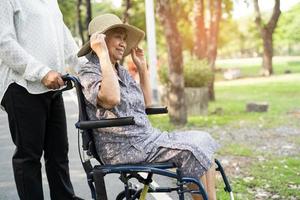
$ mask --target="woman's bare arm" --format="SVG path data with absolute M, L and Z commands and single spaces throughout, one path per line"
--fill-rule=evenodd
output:
M 111 64 L 107 47 L 105 41 L 105 34 L 96 33 L 91 36 L 91 47 L 98 57 L 99 58 L 102 72 L 102 77 L 101 87 L 99 88 L 99 92 L 97 98 L 97 103 L 101 106 L 107 109 L 110 109 L 114 107 L 118 104 L 120 103 L 120 88 L 117 75 L 114 69 L 114 66 Z
M 145 106 L 148 107 L 152 105 L 152 93 L 150 81 L 150 77 L 149 72 L 146 66 L 145 67 L 146 69 L 142 71 L 139 71 L 140 81 L 140 85 L 143 92 L 145 102 Z
M 137 67 L 139 74 L 140 80 L 140 84 L 143 94 L 146 108 L 152 105 L 152 94 L 150 80 L 149 72 L 147 66 L 145 58 L 143 49 L 141 49 L 137 47 L 137 48 L 132 49 L 132 51 L 131 55 L 134 63 Z

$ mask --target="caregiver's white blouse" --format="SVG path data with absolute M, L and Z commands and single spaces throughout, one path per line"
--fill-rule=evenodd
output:
M 0 101 L 10 83 L 15 82 L 24 87 L 32 94 L 43 93 L 49 90 L 42 85 L 41 80 L 51 69 L 63 73 L 66 64 L 75 68 L 82 63 L 87 61 L 82 57 L 80 62 L 76 55 L 78 48 L 72 37 L 71 33 L 64 24 L 62 14 L 59 9 L 57 1 L 55 0 L 0 0 L 0 61 L 0 65 Z

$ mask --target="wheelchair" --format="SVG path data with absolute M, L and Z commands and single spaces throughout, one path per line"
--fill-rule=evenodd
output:
M 176 166 L 172 163 L 150 163 L 128 164 L 107 165 L 101 160 L 96 151 L 92 130 L 96 128 L 102 128 L 120 126 L 133 125 L 135 122 L 133 117 L 124 117 L 111 119 L 97 120 L 89 120 L 87 115 L 84 96 L 82 92 L 82 87 L 78 78 L 67 74 L 61 77 L 65 81 L 66 87 L 58 92 L 61 92 L 75 88 L 77 96 L 79 112 L 79 117 L 78 121 L 75 125 L 78 130 L 78 145 L 81 162 L 87 178 L 87 182 L 91 192 L 91 196 L 93 200 L 108 200 L 104 179 L 105 175 L 115 173 L 120 175 L 119 179 L 124 185 L 124 190 L 117 195 L 116 200 L 145 200 L 148 193 L 164 193 L 177 192 L 179 200 L 184 200 L 185 198 L 184 194 L 188 193 L 201 195 L 204 200 L 208 200 L 208 196 L 202 184 L 198 179 L 186 177 L 183 177 L 181 169 Z M 153 175 L 158 175 L 170 178 L 176 181 L 176 186 L 172 187 L 154 187 L 150 184 L 153 180 Z M 216 167 L 216 171 L 220 172 L 225 186 L 224 190 L 229 193 L 230 200 L 234 200 L 233 192 L 230 185 L 223 168 L 217 158 L 215 161 Z M 149 115 L 156 114 L 167 113 L 167 108 L 147 108 L 145 112 Z M 132 179 L 135 179 L 144 186 L 140 190 L 131 183 Z M 187 185 L 192 183 L 195 184 L 198 189 L 194 190 L 188 189 Z M 92 158 L 96 159 L 100 163 L 93 166 L 91 160 Z M 148 174 L 144 177 L 140 173 Z M 80 145 L 80 135 L 81 137 L 81 148 Z M 174 173 L 174 168 L 176 169 Z

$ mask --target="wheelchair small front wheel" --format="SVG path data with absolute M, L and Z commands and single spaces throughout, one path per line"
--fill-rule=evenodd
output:
M 136 191 L 138 190 L 133 189 L 129 189 L 129 195 L 131 198 L 136 194 L 137 194 L 135 198 L 136 199 L 131 199 L 134 200 L 138 200 L 140 196 L 140 192 Z M 126 200 L 126 196 L 125 191 L 120 192 L 117 196 L 116 199 L 117 200 Z

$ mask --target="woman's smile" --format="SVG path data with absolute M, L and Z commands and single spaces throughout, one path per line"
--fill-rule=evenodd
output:
M 123 55 L 125 50 L 124 48 L 116 48 L 117 52 L 119 52 L 119 54 Z

